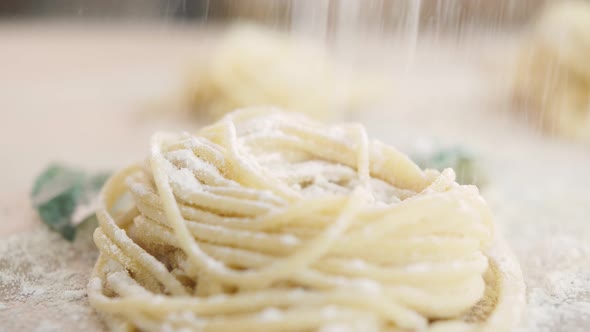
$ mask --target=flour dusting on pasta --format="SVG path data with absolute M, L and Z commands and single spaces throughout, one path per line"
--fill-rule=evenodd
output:
M 491 213 L 475 187 L 456 184 L 454 171 L 423 170 L 394 148 L 370 138 L 360 124 L 322 125 L 298 114 L 271 108 L 252 108 L 231 113 L 196 134 L 154 134 L 148 161 L 128 168 L 111 177 L 103 190 L 98 216 L 100 224 L 93 237 L 101 252 L 89 285 L 89 299 L 113 329 L 136 328 L 143 331 L 180 330 L 184 328 L 199 331 L 331 331 L 343 328 L 354 331 L 438 331 L 479 330 L 490 320 L 513 325 L 517 306 L 503 320 L 494 316 L 503 300 L 521 303 L 502 293 L 498 263 L 489 253 L 495 239 Z M 510 255 L 502 258 L 506 264 L 517 266 Z

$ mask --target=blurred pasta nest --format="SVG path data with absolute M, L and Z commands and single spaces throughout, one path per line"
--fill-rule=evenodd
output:
M 539 126 L 547 131 L 574 138 L 590 139 L 590 3 L 586 1 L 563 1 L 547 6 L 537 19 L 526 43 L 521 51 L 516 77 L 516 92 L 521 101 L 534 110 Z
M 201 63 L 194 65 L 189 74 L 185 91 L 185 98 L 190 108 L 197 112 L 204 112 L 217 117 L 235 109 L 248 106 L 271 105 L 304 113 L 317 118 L 326 118 L 335 116 L 339 112 L 351 112 L 370 105 L 380 100 L 384 95 L 385 84 L 383 80 L 359 70 L 352 70 L 351 66 L 337 61 L 324 44 L 312 39 L 271 30 L 254 25 L 243 24 L 235 26 L 223 36 L 214 51 Z

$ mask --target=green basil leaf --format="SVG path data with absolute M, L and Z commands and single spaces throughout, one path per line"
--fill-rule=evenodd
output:
M 91 222 L 94 217 L 94 204 L 99 192 L 109 176 L 110 172 L 101 172 L 94 174 L 90 174 L 81 170 L 58 164 L 53 164 L 44 170 L 35 180 L 31 194 L 32 204 L 45 224 L 68 240 L 73 241 L 76 235 L 76 231 L 82 222 Z

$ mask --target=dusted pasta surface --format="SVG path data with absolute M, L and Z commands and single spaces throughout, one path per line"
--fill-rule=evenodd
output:
M 343 327 L 359 331 L 416 330 L 449 331 L 506 329 L 516 324 L 523 301 L 522 277 L 515 259 L 496 236 L 489 208 L 475 186 L 457 185 L 453 171 L 422 170 L 398 150 L 370 138 L 360 124 L 322 125 L 302 115 L 271 108 L 253 108 L 233 112 L 195 134 L 154 134 L 148 160 L 119 172 L 110 179 L 103 190 L 98 216 L 100 225 L 93 236 L 100 252 L 89 286 L 89 300 L 114 330 L 132 327 L 147 331 L 186 328 L 207 331 L 302 331 Z

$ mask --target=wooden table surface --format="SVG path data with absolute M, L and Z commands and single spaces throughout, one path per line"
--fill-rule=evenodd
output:
M 508 47 L 496 38 L 476 38 L 457 49 L 439 40 L 435 43 L 419 41 L 410 70 L 393 60 L 401 57 L 393 41 L 387 51 L 372 54 L 375 58 L 393 64 L 382 71 L 391 78 L 391 99 L 387 104 L 355 115 L 356 119 L 366 124 L 372 135 L 407 150 L 418 141 L 430 140 L 467 145 L 482 156 L 490 177 L 490 185 L 483 193 L 494 210 L 499 227 L 519 258 L 527 281 L 528 310 L 521 329 L 529 331 L 585 331 L 590 325 L 590 178 L 590 149 L 584 145 L 547 138 L 510 114 L 505 87 L 500 82 L 507 77 L 498 74 L 493 60 L 506 56 Z M 20 248 L 33 254 L 42 251 L 37 246 L 49 245 L 48 250 L 93 250 L 81 245 L 70 246 L 45 230 L 30 207 L 28 196 L 34 177 L 51 161 L 59 161 L 89 169 L 114 169 L 147 156 L 149 136 L 156 130 L 193 130 L 200 124 L 173 109 L 155 114 L 149 112 L 149 105 L 173 95 L 180 87 L 183 71 L 190 62 L 207 55 L 215 38 L 200 26 L 89 24 L 30 22 L 0 22 L 0 178 L 0 255 Z M 33 330 L 39 327 L 39 304 L 27 297 L 9 297 L 0 286 L 0 330 Z M 50 312 L 49 324 L 58 330 L 101 329 L 95 317 L 73 320 L 58 308 Z M 82 280 L 88 275 L 93 263 L 80 252 L 76 267 Z M 25 241 L 28 235 L 41 239 L 38 245 Z M 86 299 L 80 299 L 79 307 L 87 307 Z M 17 261 L 4 257 L 12 268 Z M 32 256 L 31 263 L 45 264 Z M 11 290 L 18 293 L 21 285 Z M 82 281 L 76 287 L 83 289 Z

